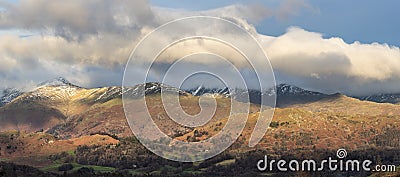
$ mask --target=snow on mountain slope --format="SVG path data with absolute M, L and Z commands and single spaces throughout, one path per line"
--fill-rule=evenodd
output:
M 268 99 L 272 99 L 275 94 L 277 98 L 277 106 L 281 106 L 287 104 L 302 103 L 302 99 L 305 102 L 318 100 L 327 97 L 328 95 L 321 93 L 307 90 L 291 85 L 285 84 L 281 84 L 276 86 L 276 88 L 270 88 L 263 91 L 258 90 L 254 89 L 240 89 L 236 88 L 231 90 L 231 93 L 228 88 L 206 88 L 202 86 L 196 87 L 198 88 L 189 89 L 188 92 L 196 96 L 207 95 L 207 94 L 224 96 L 225 97 L 230 97 L 236 100 L 244 102 L 248 99 L 251 103 L 258 104 L 272 104 L 271 101 L 267 101 Z M 261 101 L 263 94 L 267 100 Z M 249 96 L 247 99 L 247 95 Z
M 14 88 L 8 88 L 4 90 L 3 91 L 2 96 L 0 98 L 0 107 L 1 107 L 9 103 L 19 96 L 23 94 L 23 92 L 18 89 Z
M 32 94 L 26 95 L 28 96 L 24 98 L 35 99 L 50 99 L 54 100 L 58 98 L 68 96 L 72 96 L 80 87 L 77 86 L 71 83 L 67 80 L 66 79 L 61 77 L 58 77 L 41 83 L 37 85 L 37 87 L 30 92 Z M 11 102 L 17 98 L 18 97 L 24 94 L 25 92 L 19 89 L 15 88 L 9 88 L 2 91 L 4 92 L 0 98 L 0 107 L 1 107 Z
M 323 93 L 311 91 L 303 89 L 299 87 L 287 84 L 279 84 L 276 88 L 278 96 L 279 95 L 324 95 Z
M 396 94 L 381 94 L 366 96 L 358 97 L 354 97 L 359 99 L 361 100 L 363 100 L 370 101 L 380 103 L 386 103 L 399 104 L 400 102 L 400 93 Z
M 58 77 L 50 80 L 48 80 L 37 85 L 37 87 L 44 87 L 48 86 L 59 87 L 67 86 L 67 87 L 69 86 L 78 87 L 78 86 L 71 83 L 66 79 L 62 77 Z
M 206 88 L 201 85 L 195 89 L 190 89 L 186 91 L 190 93 L 194 96 L 200 96 L 208 94 L 209 95 L 214 95 L 214 96 L 218 95 L 226 97 L 230 97 L 230 93 L 228 88 L 227 87 L 223 88 Z

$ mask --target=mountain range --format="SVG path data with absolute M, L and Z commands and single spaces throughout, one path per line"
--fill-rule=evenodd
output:
M 8 89 L 3 91 L 4 95 L 1 100 L 3 104 L 0 108 L 0 119 L 2 123 L 0 126 L 1 131 L 16 130 L 24 130 L 30 132 L 38 131 L 43 129 L 57 136 L 64 138 L 77 137 L 97 132 L 105 132 L 118 135 L 126 136 L 131 134 L 125 120 L 121 101 L 122 97 L 123 91 L 134 98 L 142 97 L 141 93 L 148 95 L 156 95 L 160 93 L 162 89 L 171 93 L 178 93 L 182 96 L 189 98 L 186 104 L 192 111 L 198 109 L 196 99 L 200 96 L 212 96 L 218 98 L 219 101 L 229 103 L 231 97 L 235 100 L 241 102 L 245 101 L 244 97 L 248 94 L 250 102 L 254 108 L 261 103 L 261 95 L 265 95 L 268 99 L 274 91 L 277 95 L 277 99 L 276 104 L 277 108 L 304 107 L 316 103 L 313 109 L 326 102 L 330 102 L 344 98 L 349 101 L 352 98 L 339 94 L 325 94 L 318 92 L 310 91 L 294 86 L 286 84 L 280 84 L 274 89 L 270 89 L 266 91 L 235 89 L 222 88 L 212 89 L 200 86 L 193 89 L 183 90 L 159 83 L 149 83 L 138 85 L 124 89 L 121 87 L 110 87 L 86 89 L 78 86 L 61 77 L 59 77 L 39 84 L 33 91 L 27 92 L 22 92 L 16 89 Z M 179 134 L 188 130 L 178 125 L 178 128 L 168 130 L 168 134 Z M 160 114 L 158 108 L 153 110 L 162 121 L 167 115 Z M 379 103 L 378 97 L 363 97 L 363 100 L 374 100 Z M 216 117 L 227 116 L 228 108 Z M 157 103 L 162 100 L 154 98 L 153 104 Z M 387 100 L 388 95 L 379 97 L 383 99 Z M 173 122 L 167 121 L 166 125 L 173 125 Z M 95 118 L 99 121 L 90 121 Z M 107 122 L 103 126 L 102 122 Z M 102 116 L 98 116 L 101 112 Z
M 206 95 L 215 96 L 232 97 L 238 100 L 245 100 L 241 97 L 248 93 L 250 98 L 250 102 L 257 104 L 261 103 L 260 99 L 261 95 L 271 95 L 272 92 L 275 92 L 277 96 L 277 105 L 278 107 L 291 104 L 311 102 L 326 98 L 339 94 L 340 93 L 332 94 L 327 94 L 319 92 L 307 90 L 301 88 L 296 86 L 282 83 L 276 86 L 276 89 L 269 89 L 263 92 L 255 89 L 233 89 L 231 94 L 227 87 L 223 88 L 208 88 L 201 86 L 192 89 L 180 90 L 183 94 L 183 92 L 189 93 L 195 96 L 199 96 Z M 370 101 L 378 103 L 387 103 L 396 104 L 400 103 L 400 93 L 381 93 L 383 94 L 378 94 L 363 96 L 348 96 L 362 100 Z M 24 92 L 16 88 L 7 88 L 2 91 L 0 99 L 0 107 L 11 102 L 13 100 L 24 93 Z M 41 87 L 51 86 L 56 87 L 62 87 L 66 88 L 69 86 L 80 88 L 80 87 L 71 83 L 63 77 L 59 77 L 43 82 L 37 85 L 37 90 Z M 161 93 L 161 87 L 154 87 L 153 90 L 147 91 L 145 92 Z M 117 92 L 122 92 L 121 87 L 120 90 L 113 90 Z M 178 89 L 173 87 L 168 87 L 172 89 Z M 118 88 L 120 87 L 109 87 L 112 88 Z M 151 84 L 146 86 L 151 87 Z
M 22 92 L 12 89 L 6 92 L 6 102 L 0 109 L 0 159 L 6 159 L 10 162 L 37 167 L 47 171 L 59 173 L 57 169 L 63 165 L 59 160 L 54 160 L 54 157 L 72 156 L 69 160 L 62 157 L 63 161 L 71 161 L 75 163 L 118 168 L 123 163 L 125 168 L 132 169 L 132 165 L 140 164 L 141 171 L 152 172 L 157 165 L 153 164 L 149 165 L 147 161 L 157 161 L 163 166 L 171 162 L 162 162 L 140 145 L 128 138 L 133 137 L 123 110 L 122 97 L 123 93 L 130 95 L 133 99 L 140 98 L 145 94 L 148 111 L 156 125 L 165 133 L 175 139 L 185 141 L 198 141 L 209 138 L 218 133 L 228 120 L 232 101 L 243 102 L 242 96 L 250 93 L 250 111 L 247 124 L 236 143 L 225 152 L 221 161 L 214 160 L 203 162 L 210 165 L 201 165 L 198 169 L 205 168 L 215 170 L 219 163 L 239 157 L 243 160 L 247 159 L 247 152 L 261 150 L 273 154 L 294 153 L 299 155 L 306 150 L 315 151 L 332 151 L 345 147 L 349 151 L 372 149 L 368 154 L 382 148 L 396 148 L 400 146 L 398 135 L 400 131 L 400 106 L 395 104 L 364 101 L 341 94 L 326 94 L 310 91 L 286 84 L 280 84 L 274 89 L 264 91 L 232 89 L 230 93 L 228 88 L 216 89 L 205 88 L 200 86 L 193 89 L 183 90 L 159 83 L 146 83 L 123 89 L 123 87 L 84 88 L 71 83 L 63 78 L 57 78 L 39 84 L 35 90 L 27 92 Z M 217 109 L 211 120 L 203 126 L 194 128 L 184 126 L 173 121 L 162 107 L 161 90 L 165 90 L 167 94 L 176 93 L 180 94 L 180 104 L 185 112 L 192 115 L 197 114 L 201 111 L 198 102 L 201 96 L 211 96 L 215 98 L 217 103 Z M 267 133 L 256 147 L 250 149 L 247 145 L 256 123 L 260 108 L 259 101 L 261 93 L 268 97 L 273 92 L 277 93 L 277 106 L 270 126 Z M 143 117 L 148 112 L 136 112 L 135 117 Z M 31 153 L 34 157 L 26 156 Z M 55 164 L 58 168 L 52 168 Z
M 245 97 L 248 93 L 250 102 L 256 104 L 261 104 L 261 95 L 270 95 L 276 93 L 277 100 L 275 105 L 278 107 L 283 107 L 288 106 L 291 104 L 295 104 L 308 103 L 332 97 L 340 93 L 332 94 L 326 94 L 314 91 L 306 90 L 299 87 L 283 83 L 276 86 L 276 89 L 269 89 L 265 91 L 262 91 L 254 89 L 239 89 L 237 88 L 229 90 L 229 88 L 208 88 L 201 86 L 201 85 L 195 88 L 184 90 L 180 90 L 180 92 L 190 93 L 194 96 L 200 96 L 204 95 L 215 96 L 220 96 L 228 98 L 231 97 L 239 101 L 248 100 Z M 400 94 L 383 93 L 379 94 L 364 96 L 349 96 L 361 100 L 370 101 L 378 103 L 383 103 L 400 104 Z M 68 89 L 69 87 L 74 88 L 82 88 L 71 83 L 66 79 L 62 77 L 58 77 L 38 84 L 36 90 L 42 87 L 48 87 L 48 86 L 64 88 Z M 24 93 L 24 92 L 16 88 L 7 88 L 2 91 L 2 95 L 0 98 L 0 107 L 1 107 L 9 103 Z M 119 96 L 122 96 L 122 87 L 110 87 L 110 89 L 106 94 L 117 96 L 116 93 L 120 93 Z M 160 93 L 162 88 L 155 86 L 152 90 L 146 91 L 146 95 L 149 92 Z M 172 89 L 178 89 L 173 87 L 168 87 Z M 146 86 L 151 87 L 151 84 Z
M 386 103 L 399 104 L 400 102 L 400 93 L 395 93 L 393 94 L 379 94 L 367 96 L 355 97 L 361 100 L 365 100 L 380 103 Z
M 289 106 L 292 104 L 301 104 L 314 102 L 323 99 L 327 99 L 335 97 L 342 94 L 338 93 L 332 94 L 327 94 L 319 92 L 307 90 L 293 85 L 283 83 L 276 86 L 276 89 L 270 89 L 263 91 L 252 89 L 244 90 L 246 89 L 231 89 L 231 92 L 227 87 L 223 88 L 208 88 L 201 86 L 194 88 L 185 90 L 195 96 L 208 95 L 231 97 L 239 101 L 246 100 L 244 97 L 248 94 L 250 102 L 256 104 L 261 104 L 261 95 L 265 95 L 267 96 L 276 93 L 276 107 L 284 107 Z M 396 104 L 400 103 L 400 94 L 389 94 L 382 94 L 363 96 L 349 96 L 357 99 L 379 103 L 387 103 Z

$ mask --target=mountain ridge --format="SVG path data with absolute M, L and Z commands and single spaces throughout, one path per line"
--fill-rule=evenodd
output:
M 197 101 L 201 97 L 195 95 L 206 96 L 207 95 L 215 97 L 220 102 L 224 103 L 223 110 L 224 114 L 219 114 L 221 118 L 229 108 L 228 106 L 230 101 L 237 101 L 242 102 L 243 97 L 250 95 L 250 102 L 253 107 L 252 112 L 257 112 L 257 105 L 259 108 L 260 95 L 264 94 L 268 98 L 272 98 L 271 93 L 278 93 L 277 108 L 303 107 L 315 111 L 319 109 L 325 109 L 320 105 L 329 105 L 336 102 L 343 106 L 347 102 L 362 104 L 369 106 L 380 107 L 374 103 L 363 103 L 341 94 L 335 94 L 329 95 L 317 92 L 310 91 L 286 84 L 279 84 L 276 89 L 272 89 L 262 93 L 254 90 L 249 90 L 246 92 L 242 90 L 233 90 L 234 99 L 230 100 L 230 93 L 228 89 L 207 89 L 198 87 L 194 96 L 192 92 L 183 90 L 163 84 L 152 82 L 131 87 L 109 87 L 88 89 L 76 86 L 62 80 L 45 86 L 42 86 L 30 92 L 23 93 L 11 102 L 0 108 L 0 120 L 4 123 L 0 125 L 0 129 L 4 131 L 9 130 L 25 130 L 31 132 L 42 130 L 48 131 L 55 135 L 65 136 L 65 138 L 85 135 L 97 132 L 104 132 L 126 136 L 131 133 L 127 124 L 122 105 L 122 96 L 135 99 L 140 98 L 147 94 L 146 99 L 150 99 L 147 104 L 154 104 L 154 110 L 149 110 L 158 116 L 160 122 L 165 121 L 165 115 L 160 114 L 163 110 L 161 101 L 158 97 L 162 89 L 168 93 L 177 93 L 184 98 L 182 104 L 185 108 L 195 112 L 199 110 Z M 186 129 L 179 129 L 173 130 L 171 129 L 167 131 L 171 134 L 179 134 Z M 174 127 L 172 123 L 168 123 L 169 127 Z M 336 105 L 335 110 L 342 109 Z M 352 112 L 356 112 L 355 108 Z
M 107 98 L 122 97 L 123 93 L 131 91 L 135 96 L 134 90 L 144 86 L 145 94 L 151 94 L 160 93 L 162 88 L 168 92 L 177 92 L 180 94 L 191 94 L 194 96 L 210 96 L 215 97 L 219 96 L 227 98 L 231 97 L 238 101 L 247 102 L 247 93 L 249 96 L 249 102 L 256 104 L 261 104 L 261 96 L 263 95 L 269 97 L 272 95 L 276 94 L 276 107 L 282 107 L 289 106 L 292 104 L 301 104 L 313 102 L 323 99 L 334 97 L 335 94 L 327 94 L 315 91 L 307 90 L 290 84 L 282 83 L 273 88 L 262 91 L 254 89 L 230 89 L 226 87 L 222 88 L 208 88 L 201 85 L 193 88 L 184 90 L 160 83 L 152 82 L 144 84 L 140 84 L 130 87 L 115 86 L 95 88 L 88 89 L 90 90 L 99 89 L 97 90 L 106 89 L 108 90 L 98 100 L 107 101 Z M 25 93 L 30 93 L 41 89 L 45 90 L 46 87 L 49 91 L 58 89 L 58 91 L 64 89 L 70 92 L 73 92 L 78 89 L 82 89 L 84 88 L 74 84 L 62 77 L 57 77 L 52 79 L 42 82 L 31 92 L 24 92 L 15 88 L 10 88 L 3 90 L 3 96 L 0 97 L 0 107 L 3 107 Z M 375 94 L 377 95 L 361 96 L 348 96 L 365 101 L 370 101 L 378 103 L 383 103 L 400 104 L 400 94 Z M 138 97 L 142 96 L 144 95 L 135 95 Z
M 362 100 L 375 102 L 378 103 L 387 103 L 396 104 L 400 104 L 400 93 L 385 93 L 381 94 L 375 94 L 367 96 L 363 96 L 353 97 Z
M 57 87 L 62 86 L 69 86 L 80 87 L 76 85 L 71 83 L 71 82 L 66 79 L 67 78 L 61 77 L 60 76 L 55 78 L 54 78 L 43 82 L 38 84 L 37 86 L 38 88 L 42 87 L 51 86 Z

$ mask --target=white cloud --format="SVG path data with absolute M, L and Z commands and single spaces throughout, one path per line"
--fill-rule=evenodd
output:
M 279 79 L 283 82 L 289 82 L 303 87 L 315 89 L 326 92 L 334 92 L 338 91 L 351 94 L 367 94 L 375 92 L 400 92 L 400 87 L 398 83 L 400 76 L 400 51 L 398 47 L 381 44 L 363 44 L 356 42 L 349 45 L 340 38 L 323 38 L 322 34 L 306 31 L 300 28 L 291 28 L 284 34 L 278 37 L 266 36 L 258 34 L 253 24 L 269 17 L 284 19 L 297 14 L 303 9 L 317 10 L 302 0 L 284 0 L 279 8 L 273 9 L 257 5 L 235 5 L 204 11 L 197 12 L 173 9 L 168 9 L 150 6 L 146 0 L 68 0 L 21 0 L 14 4 L 0 3 L 0 6 L 7 10 L 0 11 L 0 30 L 14 30 L 32 31 L 37 35 L 21 37 L 13 33 L 4 33 L 0 35 L 0 56 L 2 63 L 0 67 L 0 77 L 2 81 L 2 86 L 23 86 L 32 81 L 39 82 L 57 76 L 63 76 L 84 86 L 88 87 L 120 84 L 122 69 L 131 51 L 139 40 L 146 34 L 158 26 L 168 21 L 182 17 L 193 15 L 209 15 L 221 17 L 237 23 L 248 31 L 258 39 L 266 51 Z M 242 63 L 237 55 L 216 43 L 205 43 L 196 46 L 204 50 L 219 51 L 226 57 L 230 57 L 241 67 L 247 66 Z M 199 40 L 176 45 L 176 51 L 167 53 L 161 63 L 169 63 L 184 50 L 195 50 L 191 45 L 198 44 Z M 205 64 L 218 64 L 205 60 L 198 63 Z M 210 30 L 210 27 L 198 30 Z M 160 43 L 166 39 L 160 39 Z
M 369 92 L 385 91 L 390 92 L 400 91 L 400 86 L 393 87 L 391 82 L 400 79 L 400 50 L 398 47 L 375 43 L 371 44 L 363 44 L 356 42 L 349 44 L 345 42 L 340 38 L 323 38 L 321 34 L 313 32 L 309 32 L 297 27 L 293 27 L 288 30 L 286 34 L 278 37 L 265 40 L 264 46 L 273 65 L 274 69 L 286 75 L 290 75 L 297 79 L 297 84 L 309 87 L 313 87 L 325 91 L 339 91 L 351 94 L 366 94 Z M 335 78 L 341 78 L 334 83 Z M 385 87 L 388 83 L 392 86 Z M 383 83 L 380 86 L 375 83 Z

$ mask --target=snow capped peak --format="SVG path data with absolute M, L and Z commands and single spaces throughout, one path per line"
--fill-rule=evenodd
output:
M 389 103 L 396 104 L 400 103 L 400 93 L 396 93 L 392 94 L 381 94 L 371 95 L 359 97 L 354 97 L 362 100 L 371 101 L 379 103 Z
M 148 83 L 136 85 L 132 87 L 125 87 L 121 88 L 121 92 L 119 94 L 124 96 L 128 98 L 140 98 L 146 95 L 159 94 L 162 92 L 167 93 L 173 93 L 173 94 L 177 93 L 180 95 L 188 95 L 188 93 L 178 88 L 174 87 L 164 84 L 156 82 L 148 82 Z
M 16 88 L 7 88 L 3 90 L 3 95 L 6 95 L 11 94 L 16 92 L 20 92 L 20 90 Z
M 77 87 L 77 86 L 71 83 L 66 79 L 62 77 L 56 77 L 56 78 L 43 82 L 39 84 L 38 83 L 38 87 L 42 87 L 51 86 L 55 87 L 62 86 L 72 86 Z
M 194 95 L 198 95 L 199 92 L 203 89 L 204 89 L 203 85 L 201 85 L 191 94 Z
M 24 93 L 18 89 L 14 88 L 8 88 L 4 90 L 3 91 L 2 96 L 0 98 L 0 107 L 11 102 L 13 100 L 22 94 Z
M 36 88 L 31 91 L 26 93 L 30 93 L 24 98 L 22 99 L 39 98 L 46 98 L 53 99 L 51 98 L 50 98 L 49 94 L 54 96 L 55 95 L 59 96 L 60 95 L 73 95 L 79 87 L 71 83 L 66 79 L 62 77 L 56 77 L 56 78 L 49 80 L 48 80 L 37 85 L 37 88 Z M 14 88 L 9 88 L 4 90 L 3 91 L 2 95 L 0 98 L 0 107 L 5 105 L 11 102 L 18 97 L 24 93 L 24 91 Z
M 188 92 L 195 96 L 199 96 L 207 94 L 218 94 L 225 97 L 229 97 L 230 95 L 230 93 L 229 88 L 225 87 L 226 88 L 206 88 L 202 85 L 201 85 L 196 88 L 190 89 L 186 91 Z
M 139 87 L 143 87 L 143 85 L 144 85 L 144 91 L 146 95 L 150 94 L 154 94 L 161 93 L 162 89 L 165 92 L 169 93 L 173 93 L 186 94 L 186 93 L 178 88 L 167 85 L 161 83 L 155 82 L 150 82 L 148 83 L 140 85 L 139 86 Z
M 319 95 L 322 93 L 316 92 L 315 92 L 303 89 L 299 87 L 283 83 L 276 86 L 277 94 L 280 95 Z
M 323 95 L 322 93 L 306 90 L 299 87 L 287 84 L 280 84 L 275 87 L 271 88 L 268 88 L 262 91 L 258 89 L 239 89 L 241 88 L 230 89 L 226 87 L 224 88 L 206 88 L 201 85 L 199 87 L 187 90 L 187 92 L 188 92 L 195 96 L 200 96 L 206 94 L 218 94 L 227 97 L 231 97 L 235 98 L 239 95 L 244 95 L 248 93 L 251 97 L 261 97 L 262 95 L 271 96 L 275 95 L 279 96 L 283 95 L 292 96 L 297 96 L 318 95 Z
M 279 84 L 277 87 L 277 89 L 278 93 L 285 94 L 287 94 L 292 93 L 292 94 L 304 92 L 305 90 L 298 87 L 287 84 Z

